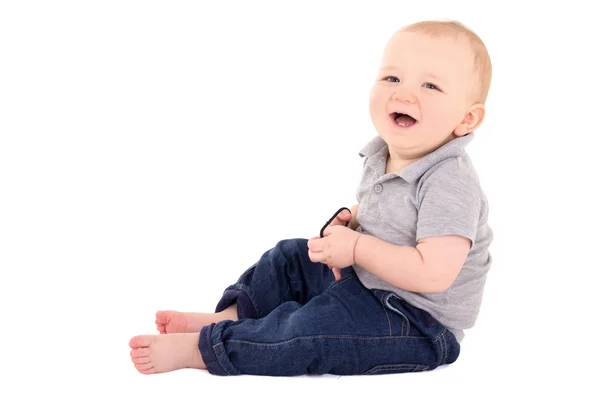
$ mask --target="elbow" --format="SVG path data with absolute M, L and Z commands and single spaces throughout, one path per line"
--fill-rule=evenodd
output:
M 433 261 L 424 257 L 422 253 L 419 250 L 420 260 L 420 267 L 419 265 L 420 272 L 418 275 L 415 290 L 422 293 L 440 293 L 446 291 L 452 284 L 456 277 L 449 273 L 449 268 L 437 260 Z
M 423 287 L 421 292 L 426 293 L 440 293 L 444 292 L 451 286 L 456 277 L 448 276 L 448 274 L 434 273 L 429 276 L 424 283 Z
M 440 293 L 444 292 L 450 288 L 456 279 L 462 267 L 462 263 L 457 263 L 436 259 L 433 260 L 429 259 L 423 259 L 424 292 L 431 293 Z

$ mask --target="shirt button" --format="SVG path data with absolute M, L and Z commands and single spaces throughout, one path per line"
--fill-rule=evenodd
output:
M 382 192 L 383 188 L 384 187 L 380 184 L 376 184 L 374 188 L 375 192 L 376 193 L 378 194 Z

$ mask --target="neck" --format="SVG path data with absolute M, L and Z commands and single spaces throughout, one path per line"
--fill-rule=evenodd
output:
M 386 164 L 386 174 L 389 173 L 395 172 L 417 161 L 421 157 L 412 159 L 406 159 L 395 156 L 388 154 Z
M 394 152 L 392 148 L 388 145 L 388 154 L 386 164 L 386 173 L 390 173 L 395 172 L 417 161 L 426 155 L 436 150 L 449 142 L 458 136 L 451 134 L 441 143 L 435 148 L 431 150 L 427 153 L 419 155 L 415 155 L 414 157 L 404 157 Z

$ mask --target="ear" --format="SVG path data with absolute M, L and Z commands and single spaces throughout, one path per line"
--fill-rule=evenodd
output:
M 470 107 L 464 118 L 458 126 L 454 129 L 454 134 L 459 137 L 475 131 L 482 123 L 485 115 L 485 108 L 483 104 L 477 103 Z

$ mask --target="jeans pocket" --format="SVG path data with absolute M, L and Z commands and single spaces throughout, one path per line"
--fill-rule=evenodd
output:
M 383 302 L 386 308 L 392 311 L 401 317 L 401 327 L 400 336 L 408 336 L 410 332 L 411 325 L 407 317 L 401 310 L 403 301 L 400 297 L 393 293 L 389 293 L 383 298 Z
M 378 365 L 373 367 L 367 371 L 362 374 L 364 375 L 392 374 L 397 373 L 419 372 L 429 369 L 429 366 L 421 364 L 401 363 L 403 364 L 392 364 Z

